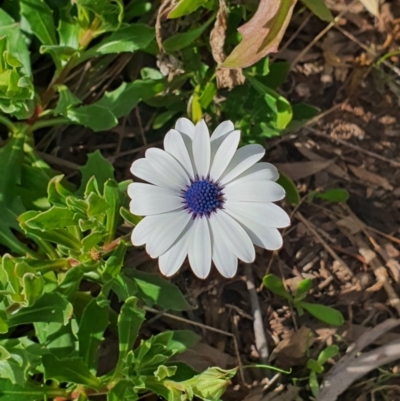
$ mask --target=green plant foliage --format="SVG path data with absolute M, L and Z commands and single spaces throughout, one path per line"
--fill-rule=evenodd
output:
M 343 325 L 344 321 L 342 314 L 334 308 L 327 306 L 303 301 L 312 287 L 312 283 L 310 279 L 303 279 L 298 285 L 294 294 L 292 294 L 286 290 L 281 279 L 273 274 L 269 274 L 263 277 L 263 283 L 264 287 L 273 293 L 287 300 L 291 304 L 292 304 L 297 311 L 299 315 L 303 314 L 305 309 L 312 316 L 321 321 L 332 326 L 339 326 Z

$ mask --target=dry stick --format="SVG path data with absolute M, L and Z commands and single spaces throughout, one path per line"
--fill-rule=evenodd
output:
M 361 335 L 349 348 L 345 356 L 327 373 L 321 386 L 316 401 L 333 401 L 337 400 L 338 396 L 346 390 L 354 381 L 378 367 L 400 358 L 400 340 L 397 339 L 385 345 L 364 354 L 358 355 L 365 347 L 372 343 L 383 334 L 392 329 L 400 325 L 400 319 L 387 319 L 387 320 L 370 330 Z
M 350 33 L 341 27 L 336 25 L 335 28 L 345 36 L 354 42 L 369 54 L 375 58 L 377 55 L 373 50 L 365 45 L 361 42 L 354 36 Z M 396 74 L 400 76 L 400 69 L 392 64 L 386 60 L 383 60 L 382 63 L 396 73 Z
M 333 21 L 326 26 L 306 47 L 302 50 L 292 62 L 290 67 L 292 70 L 295 66 L 301 59 L 314 45 L 316 43 L 329 31 L 350 8 L 353 4 L 354 4 L 359 0 L 354 0 L 349 4 L 335 17 Z
M 376 153 L 366 150 L 358 146 L 338 138 L 331 137 L 331 136 L 318 131 L 310 127 L 303 127 L 307 130 L 313 134 L 320 137 L 331 140 L 331 141 L 336 142 L 342 145 L 350 148 L 357 151 L 368 155 L 372 157 L 380 160 L 390 164 L 394 167 L 400 167 L 400 162 L 398 162 L 394 160 L 389 159 Z
M 325 241 L 317 231 L 308 220 L 304 218 L 300 212 L 298 211 L 296 214 L 296 216 L 307 228 L 316 238 L 331 256 L 340 263 L 347 274 L 353 278 L 354 278 L 354 274 L 353 273 L 349 267 L 343 260 Z
M 264 329 L 260 305 L 257 294 L 252 271 L 250 264 L 245 264 L 246 285 L 249 292 L 250 297 L 250 301 L 253 317 L 254 319 L 253 324 L 253 328 L 255 336 L 255 342 L 256 348 L 260 356 L 260 359 L 263 364 L 268 364 L 268 359 L 269 355 L 267 342 Z
M 168 313 L 162 312 L 162 316 L 178 321 L 186 323 L 195 326 L 211 331 L 227 336 L 232 338 L 234 345 L 235 352 L 239 370 L 240 377 L 243 383 L 246 387 L 250 387 L 249 386 L 244 377 L 241 358 L 240 357 L 238 342 L 236 337 L 231 333 L 196 322 L 177 316 Z M 151 307 L 143 306 L 143 309 L 146 311 L 157 314 L 160 314 L 160 311 Z
M 35 151 L 36 154 L 49 163 L 64 167 L 75 171 L 79 169 L 80 165 L 57 157 L 40 151 Z

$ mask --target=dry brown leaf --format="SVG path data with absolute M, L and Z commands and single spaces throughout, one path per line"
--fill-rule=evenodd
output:
M 309 346 L 312 341 L 311 336 L 311 331 L 308 327 L 302 326 L 298 331 L 294 333 L 292 337 L 284 339 L 275 347 L 270 356 L 269 362 L 276 360 L 276 365 L 286 369 L 299 364 L 304 363 L 305 353 Z
M 307 148 L 302 144 L 298 143 L 297 142 L 296 146 L 299 152 L 305 157 L 312 161 L 325 161 L 328 160 L 318 155 Z M 340 167 L 336 164 L 332 164 L 326 168 L 327 172 L 335 176 L 348 180 L 349 178 L 348 174 Z
M 341 227 L 345 228 L 352 236 L 360 231 L 361 231 L 362 227 L 358 221 L 351 216 L 347 216 L 337 221 L 337 223 L 336 224 Z
M 311 176 L 323 170 L 334 163 L 335 160 L 325 160 L 323 161 L 309 161 L 289 163 L 275 164 L 278 169 L 295 181 L 304 178 Z
M 224 62 L 223 66 L 229 68 L 244 68 L 250 66 L 269 54 L 277 51 L 292 14 L 295 5 L 298 0 L 260 0 L 257 11 L 251 19 L 245 24 L 238 28 L 238 30 L 242 36 L 242 40 L 233 50 Z
M 220 351 L 216 348 L 210 346 L 204 343 L 199 343 L 182 353 L 178 355 L 174 358 L 174 361 L 182 362 L 193 368 L 195 371 L 201 372 L 212 366 L 218 366 L 225 369 L 234 362 L 232 357 L 230 355 Z
M 210 34 L 210 45 L 212 54 L 214 59 L 219 65 L 223 63 L 226 58 L 226 54 L 224 52 L 224 46 L 226 34 L 226 28 L 227 8 L 224 0 L 219 0 L 219 9 L 214 26 Z M 243 85 L 245 78 L 240 68 L 230 69 L 218 66 L 216 72 L 217 88 L 231 88 L 238 85 Z
M 369 183 L 374 185 L 379 186 L 387 190 L 393 190 L 393 186 L 389 183 L 387 179 L 374 173 L 372 173 L 368 171 L 362 167 L 357 167 L 352 165 L 348 165 L 348 166 L 350 170 L 356 177 Z

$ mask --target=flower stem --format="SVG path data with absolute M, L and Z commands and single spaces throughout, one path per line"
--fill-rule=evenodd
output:
M 56 118 L 45 120 L 40 120 L 33 124 L 31 128 L 32 132 L 33 131 L 43 128 L 50 127 L 57 125 L 67 124 L 72 122 L 68 118 L 64 117 L 58 117 L 60 118 Z
M 16 129 L 15 125 L 10 121 L 7 117 L 0 115 L 0 123 L 7 127 L 10 131 L 14 132 Z

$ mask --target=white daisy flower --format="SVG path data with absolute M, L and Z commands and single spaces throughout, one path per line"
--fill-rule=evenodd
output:
M 189 119 L 181 118 L 164 138 L 164 150 L 153 148 L 147 150 L 144 158 L 136 160 L 132 165 L 131 173 L 148 183 L 131 183 L 128 188 L 131 213 L 144 217 L 132 231 L 132 243 L 137 246 L 146 245 L 146 251 L 153 258 L 159 258 L 159 266 L 163 275 L 170 276 L 177 272 L 187 256 L 193 272 L 200 278 L 206 278 L 209 274 L 212 262 L 224 277 L 233 277 L 236 273 L 239 259 L 247 264 L 255 260 L 255 245 L 272 251 L 282 247 L 282 237 L 277 228 L 287 227 L 291 221 L 284 210 L 272 203 L 285 197 L 284 189 L 275 182 L 280 174 L 272 164 L 263 162 L 257 163 L 264 155 L 265 151 L 261 145 L 253 144 L 238 149 L 240 134 L 231 121 L 225 121 L 218 126 L 210 137 L 208 129 L 203 119 L 195 126 Z

